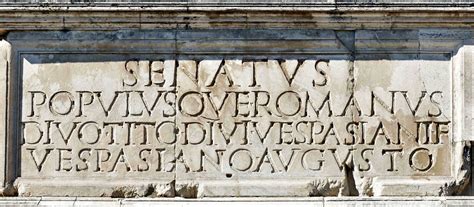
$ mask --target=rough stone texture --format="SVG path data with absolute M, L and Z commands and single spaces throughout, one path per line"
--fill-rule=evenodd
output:
M 139 7 L 147 2 L 123 3 L 126 7 L 94 7 L 91 3 L 70 7 L 60 2 L 51 7 L 0 7 L 0 34 L 5 37 L 0 46 L 0 68 L 4 70 L 0 94 L 6 100 L 0 112 L 0 154 L 0 181 L 3 195 L 16 195 L 33 198 L 16 201 L 37 205 L 87 205 L 95 203 L 106 205 L 152 205 L 155 200 L 168 205 L 189 205 L 171 200 L 85 199 L 74 196 L 131 197 L 276 197 L 355 196 L 360 198 L 333 198 L 293 199 L 302 206 L 373 206 L 396 205 L 438 206 L 465 205 L 470 198 L 411 198 L 400 204 L 405 198 L 376 199 L 369 196 L 446 196 L 470 192 L 471 145 L 473 125 L 472 94 L 473 9 L 460 7 L 444 8 L 413 6 L 413 1 L 398 8 L 376 7 L 377 1 L 370 7 L 347 5 L 371 3 L 363 1 L 349 2 L 333 1 L 326 5 L 308 6 L 318 2 L 302 2 L 293 6 L 283 5 L 291 2 L 267 2 L 266 7 L 245 7 L 253 2 L 236 2 L 219 7 L 212 7 L 226 2 L 173 2 L 167 6 Z M 195 199 L 198 205 L 229 205 L 253 201 L 226 198 L 226 203 L 210 199 Z M 277 205 L 288 205 L 289 199 L 262 200 Z M 33 196 L 69 196 L 64 199 Z M 6 204 L 12 200 L 0 200 Z
M 186 5 L 210 5 L 214 6 L 237 5 L 247 5 L 262 6 L 275 5 L 284 6 L 317 5 L 333 5 L 346 6 L 369 5 L 408 5 L 413 6 L 430 4 L 429 5 L 467 6 L 473 1 L 469 0 L 303 0 L 299 1 L 291 0 L 268 0 L 264 1 L 246 0 L 178 0 L 141 0 L 137 1 L 123 0 L 1 0 L 0 5 L 45 5 L 53 6 L 56 5 L 97 5 L 140 5 L 144 4 L 151 5 L 169 4 Z
M 325 6 L 279 6 L 257 7 L 252 5 L 242 6 L 225 5 L 217 7 L 201 5 L 190 6 L 186 5 L 159 6 L 135 6 L 131 5 L 110 7 L 106 6 L 72 6 L 62 5 L 50 7 L 46 6 L 16 7 L 7 5 L 0 7 L 0 35 L 12 31 L 42 31 L 46 30 L 61 31 L 79 30 L 94 31 L 127 30 L 174 29 L 251 29 L 257 32 L 261 29 L 294 29 L 298 30 L 313 29 L 348 30 L 383 29 L 393 32 L 402 29 L 432 29 L 435 35 L 440 28 L 449 29 L 452 34 L 452 38 L 460 38 L 467 31 L 456 33 L 463 28 L 469 30 L 474 25 L 473 11 L 472 7 L 438 6 L 420 5 L 420 7 L 400 6 L 389 7 L 369 6 L 358 7 L 333 5 Z
M 6 135 L 6 130 L 0 130 L 0 190 L 0 195 L 7 194 L 11 190 L 6 185 L 6 178 L 5 176 L 7 172 L 6 170 L 7 164 L 5 159 L 7 154 Z M 10 55 L 11 49 L 10 45 L 7 41 L 3 40 L 0 43 L 0 82 L 7 83 L 7 75 L 9 68 Z M 7 100 L 7 84 L 0 84 L 0 105 L 4 107 L 0 107 L 0 126 L 6 126 L 7 114 L 6 110 Z
M 176 207 L 199 206 L 213 207 L 216 206 L 238 206 L 249 205 L 261 207 L 272 206 L 282 206 L 315 207 L 330 206 L 353 207 L 363 206 L 368 207 L 392 207 L 411 206 L 416 207 L 420 206 L 425 207 L 465 207 L 474 206 L 472 197 L 382 197 L 378 198 L 360 197 L 345 197 L 333 198 L 329 197 L 323 198 L 232 198 L 227 197 L 212 199 L 208 198 L 204 199 L 168 199 L 158 198 L 152 199 L 148 198 L 130 199 L 96 198 L 74 197 L 67 198 L 49 197 L 35 197 L 21 198 L 0 198 L 0 205 L 5 206 L 17 206 L 21 207 L 32 206 L 118 206 L 130 207 L 141 206 L 163 206 Z
M 309 134 L 318 112 L 312 111 L 307 104 L 310 95 L 318 105 L 327 97 L 329 91 L 336 97 L 344 95 L 348 86 L 344 84 L 348 78 L 349 64 L 346 60 L 322 61 L 317 59 L 293 60 L 284 60 L 242 61 L 242 59 L 226 60 L 205 58 L 198 63 L 194 61 L 179 62 L 177 77 L 178 85 L 178 113 L 176 121 L 180 132 L 177 148 L 177 189 L 179 194 L 181 188 L 197 188 L 196 195 L 185 195 L 194 197 L 211 196 L 286 196 L 336 195 L 343 194 L 345 172 L 340 170 L 336 162 L 330 163 L 322 168 L 323 156 L 330 156 L 330 152 L 318 151 L 332 146 L 314 149 L 312 146 L 325 136 L 313 137 Z M 187 74 L 198 73 L 197 86 Z M 300 121 L 301 133 L 296 133 L 297 124 L 296 120 Z M 334 178 L 319 179 L 323 175 Z M 323 113 L 332 113 L 329 108 Z M 329 68 L 339 68 L 338 72 Z M 341 152 L 347 150 L 342 146 Z M 329 78 L 332 82 L 327 83 Z
M 470 138 L 472 112 L 469 106 L 471 82 L 469 67 L 472 54 L 467 43 L 473 39 L 469 30 L 358 30 L 354 31 L 261 29 L 257 30 L 176 30 L 159 30 L 95 32 L 77 31 L 49 32 L 10 32 L 6 40 L 12 45 L 10 71 L 10 111 L 22 111 L 9 119 L 10 145 L 22 149 L 7 156 L 14 167 L 7 182 L 13 182 L 20 196 L 182 197 L 271 196 L 406 196 L 427 195 L 434 196 L 459 194 L 468 182 L 470 165 L 468 144 L 464 141 Z
M 172 82 L 162 82 L 166 85 L 159 87 L 152 83 L 150 87 L 145 87 L 154 77 L 142 77 L 138 83 L 131 72 L 136 71 L 138 77 L 149 69 L 141 67 L 150 66 L 157 69 L 162 66 L 148 62 L 124 61 L 112 61 L 117 57 L 107 56 L 111 61 L 103 62 L 101 56 L 77 55 L 72 58 L 62 54 L 50 55 L 27 55 L 22 57 L 23 79 L 22 135 L 21 170 L 21 179 L 17 180 L 19 196 L 40 195 L 53 195 L 47 190 L 37 186 L 56 189 L 54 195 L 71 196 L 81 194 L 85 196 L 135 197 L 154 196 L 174 196 L 174 139 L 174 107 L 169 103 L 175 100 Z M 165 68 L 166 80 L 173 80 L 173 74 Z M 163 81 L 164 77 L 155 77 L 157 81 Z

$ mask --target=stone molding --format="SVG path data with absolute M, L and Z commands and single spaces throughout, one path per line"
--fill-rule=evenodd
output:
M 226 197 L 217 199 L 208 198 L 200 199 L 169 199 L 159 198 L 151 199 L 147 198 L 135 199 L 107 198 L 68 197 L 29 197 L 27 198 L 0 198 L 0 205 L 24 207 L 22 206 L 105 206 L 122 207 L 141 206 L 168 206 L 172 207 L 193 206 L 203 206 L 216 207 L 224 205 L 233 206 L 238 206 L 249 205 L 261 207 L 272 206 L 279 206 L 283 207 L 288 206 L 315 207 L 331 207 L 367 206 L 381 207 L 400 206 L 438 207 L 472 206 L 473 197 L 382 197 L 378 198 L 362 197 L 345 197 L 333 198 L 329 197 L 297 198 L 230 198 Z
M 108 30 L 131 29 L 203 29 L 207 28 L 236 29 L 255 28 L 268 29 L 329 29 L 344 30 L 367 29 L 409 29 L 432 28 L 471 28 L 474 22 L 472 7 L 357 7 L 332 6 L 324 7 L 319 6 L 265 7 L 255 7 L 235 6 L 224 7 L 180 5 L 168 6 L 119 6 L 115 7 L 97 6 L 81 6 L 69 5 L 67 6 L 10 6 L 0 7 L 0 31 L 5 32 L 19 30 Z

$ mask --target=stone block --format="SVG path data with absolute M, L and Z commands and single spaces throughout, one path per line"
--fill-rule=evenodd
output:
M 474 198 L 471 196 L 462 196 L 464 197 L 458 196 L 454 196 L 450 197 L 446 197 L 446 201 L 445 202 L 447 207 L 470 207 L 474 206 Z
M 135 197 L 152 196 L 174 196 L 174 143 L 174 107 L 175 95 L 173 83 L 173 61 L 115 60 L 111 59 L 91 62 L 93 55 L 78 55 L 74 56 L 58 54 L 39 55 L 21 56 L 23 72 L 22 139 L 21 166 L 21 177 L 17 181 L 19 195 L 66 196 L 80 195 L 85 196 Z M 147 73 L 150 71 L 161 71 L 162 75 Z
M 24 207 L 29 207 L 38 206 L 39 202 L 40 202 L 41 198 L 37 197 L 33 198 L 29 197 L 30 198 L 16 197 L 1 197 L 0 200 L 0 205 L 2 206 L 11 207 L 15 207 L 19 206 Z
M 346 31 L 318 30 L 178 30 L 159 30 L 104 32 L 15 32 L 8 35 L 14 55 L 9 85 L 12 89 L 9 110 L 22 112 L 7 119 L 12 130 L 7 142 L 21 150 L 10 155 L 14 161 L 15 183 L 19 196 L 186 197 L 256 197 L 363 196 L 442 196 L 459 193 L 468 181 L 469 145 L 464 140 L 470 135 L 472 114 L 469 107 L 471 82 L 467 59 L 470 49 L 459 44 L 459 39 L 470 38 L 467 31 L 457 34 L 442 31 L 438 34 L 429 30 L 376 31 L 372 30 Z
M 12 175 L 7 171 L 7 167 L 11 168 L 12 164 L 7 158 L 8 152 L 11 152 L 11 147 L 7 147 L 7 130 L 6 132 L 7 124 L 7 111 L 8 99 L 7 95 L 8 79 L 7 77 L 10 69 L 11 46 L 6 40 L 1 40 L 0 43 L 0 105 L 4 107 L 0 107 L 0 159 L 0 195 L 12 195 L 11 183 L 8 183 L 9 179 L 7 176 Z
M 363 207 L 361 206 L 368 207 L 403 207 L 407 206 L 412 207 L 445 207 L 446 205 L 443 198 L 435 197 L 417 197 L 413 198 L 395 197 L 373 198 L 354 198 L 346 197 L 344 198 L 326 198 L 324 204 L 328 207 Z

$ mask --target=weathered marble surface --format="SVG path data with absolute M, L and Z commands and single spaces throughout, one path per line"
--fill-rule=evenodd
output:
M 105 31 L 128 30 L 176 29 L 181 30 L 192 29 L 196 30 L 207 29 L 249 29 L 257 31 L 261 29 L 283 29 L 306 30 L 322 29 L 347 31 L 381 29 L 396 33 L 398 30 L 409 29 L 431 29 L 435 31 L 448 29 L 452 38 L 460 38 L 474 26 L 473 8 L 468 6 L 420 4 L 416 6 L 405 5 L 383 6 L 372 5 L 360 6 L 346 6 L 338 4 L 324 5 L 311 5 L 289 6 L 273 5 L 257 6 L 253 3 L 241 6 L 229 5 L 215 6 L 204 4 L 190 5 L 185 3 L 181 4 L 168 6 L 160 4 L 149 5 L 131 4 L 119 5 L 115 4 L 97 5 L 93 4 L 77 5 L 60 4 L 53 6 L 41 5 L 18 6 L 7 4 L 0 6 L 0 37 L 12 31 Z
M 6 136 L 6 130 L 0 130 L 0 146 L 2 146 L 0 149 L 0 157 L 4 158 L 0 160 L 0 194 L 4 193 L 5 186 L 6 182 L 6 178 L 5 174 L 7 173 L 5 169 L 6 169 L 7 165 L 6 160 L 7 153 L 6 144 L 7 139 Z M 7 74 L 10 57 L 11 48 L 9 43 L 3 40 L 0 43 L 0 67 L 3 72 L 0 75 L 0 81 L 6 83 L 7 81 Z M 1 105 L 6 106 L 7 102 L 7 84 L 1 84 L 0 87 L 0 101 Z M 6 126 L 7 117 L 5 116 L 7 115 L 6 111 L 6 107 L 2 107 L 0 110 L 0 126 Z
M 190 197 L 258 196 L 385 196 L 450 195 L 460 193 L 469 180 L 469 142 L 472 130 L 471 85 L 472 36 L 470 30 L 430 29 L 402 30 L 366 30 L 344 31 L 314 29 L 310 30 L 285 30 L 279 29 L 191 30 L 172 29 L 168 30 L 136 30 L 101 32 L 74 31 L 52 32 L 10 32 L 6 37 L 3 54 L 8 63 L 6 89 L 0 90 L 8 94 L 6 144 L 5 188 L 22 196 Z
M 438 5 L 445 5 L 449 4 L 452 6 L 466 6 L 473 2 L 470 0 L 302 0 L 298 1 L 292 0 L 268 0 L 264 1 L 240 0 L 171 0 L 141 0 L 137 1 L 123 0 L 1 0 L 0 4 L 9 5 L 13 4 L 18 5 L 37 5 L 39 4 L 52 6 L 57 5 L 99 5 L 116 4 L 129 5 L 151 4 L 160 5 L 205 5 L 217 5 L 221 6 L 232 5 L 252 5 L 260 6 L 277 5 L 282 6 L 315 5 L 335 5 L 346 6 L 369 5 L 382 5 L 386 6 L 399 5 L 408 5 L 412 6 L 423 5 L 429 5 L 433 6 Z
M 287 206 L 310 207 L 330 206 L 347 207 L 365 206 L 376 207 L 400 207 L 405 206 L 428 207 L 466 207 L 474 205 L 472 197 L 382 197 L 378 198 L 362 197 L 324 197 L 302 198 L 287 197 L 281 198 L 231 198 L 227 197 L 223 198 L 188 199 L 184 200 L 156 198 L 152 199 L 148 198 L 129 199 L 111 198 L 98 198 L 76 197 L 65 198 L 51 197 L 18 197 L 16 198 L 0 198 L 0 205 L 7 206 L 20 206 L 18 207 L 28 206 L 86 206 L 90 207 L 95 206 L 111 206 L 115 207 L 122 206 L 126 207 L 143 206 L 167 206 L 171 207 L 202 206 L 215 207 L 222 206 L 236 206 L 249 205 L 261 207 L 274 206 L 279 206 L 283 207 Z

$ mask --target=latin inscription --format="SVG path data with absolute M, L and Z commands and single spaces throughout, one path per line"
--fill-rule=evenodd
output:
M 190 179 L 195 177 L 310 176 L 343 176 L 348 169 L 370 176 L 447 175 L 449 170 L 442 167 L 451 160 L 450 138 L 451 134 L 450 78 L 438 78 L 436 83 L 424 82 L 433 79 L 426 71 L 433 70 L 450 77 L 448 64 L 409 62 L 382 63 L 380 67 L 369 61 L 351 62 L 335 59 L 269 59 L 265 60 L 204 58 L 191 60 L 173 59 L 150 60 L 137 58 L 114 62 L 30 63 L 25 60 L 23 67 L 23 83 L 21 137 L 22 174 L 27 177 L 48 176 L 74 176 L 80 174 L 96 176 L 121 173 L 138 176 L 177 173 L 177 178 Z

